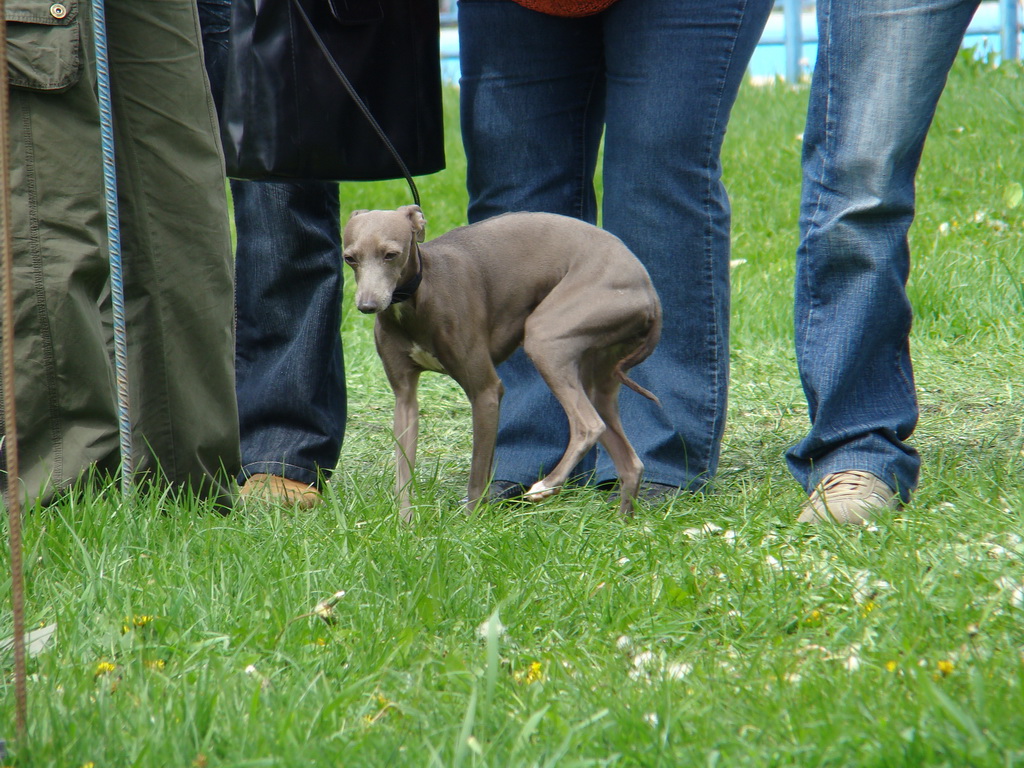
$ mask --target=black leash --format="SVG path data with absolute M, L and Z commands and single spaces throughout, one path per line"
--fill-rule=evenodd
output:
M 415 205 L 421 205 L 418 191 L 408 168 L 390 140 L 382 129 L 337 63 L 313 25 L 306 12 L 299 0 L 291 0 L 293 5 L 302 19 L 331 68 L 343 86 L 394 158 L 410 187 Z

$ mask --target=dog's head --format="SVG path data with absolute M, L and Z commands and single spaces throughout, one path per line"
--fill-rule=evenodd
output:
M 426 223 L 419 205 L 407 205 L 394 211 L 376 210 L 357 210 L 352 213 L 344 229 L 343 242 L 343 259 L 354 271 L 356 282 L 355 302 L 359 311 L 365 313 L 380 313 L 389 307 L 396 287 L 416 273 L 415 243 L 423 242 Z

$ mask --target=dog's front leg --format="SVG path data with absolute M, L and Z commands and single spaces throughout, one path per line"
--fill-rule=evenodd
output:
M 499 421 L 500 402 L 504 391 L 501 382 L 496 373 L 491 366 L 490 375 L 476 387 L 465 389 L 470 400 L 472 412 L 473 444 L 466 510 L 467 514 L 473 511 L 489 485 L 492 468 Z
M 418 439 L 418 404 L 417 391 L 419 371 L 411 371 L 408 375 L 392 383 L 395 399 L 394 421 L 393 430 L 396 443 L 395 456 L 396 480 L 396 491 L 399 501 L 399 509 L 404 522 L 411 522 L 413 517 L 411 498 L 411 489 Z
M 418 433 L 418 406 L 417 391 L 419 378 L 422 370 L 410 358 L 410 343 L 379 317 L 375 326 L 375 344 L 395 399 L 393 430 L 395 447 L 396 494 L 398 498 L 401 516 L 405 522 L 412 522 L 411 488 L 416 456 Z

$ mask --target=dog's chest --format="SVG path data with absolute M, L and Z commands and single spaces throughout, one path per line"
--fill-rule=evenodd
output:
M 417 340 L 416 323 L 414 315 L 405 304 L 398 304 L 391 307 L 392 315 L 398 330 L 409 342 L 409 358 L 419 367 L 429 371 L 447 374 L 447 372 L 432 350 Z
M 432 353 L 425 349 L 417 343 L 413 343 L 410 350 L 409 355 L 414 363 L 424 369 L 440 373 L 447 373 L 441 363 Z

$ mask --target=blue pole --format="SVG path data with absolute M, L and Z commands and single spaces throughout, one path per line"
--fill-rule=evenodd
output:
M 110 279 L 113 317 L 114 349 L 122 478 L 121 482 L 123 497 L 129 494 L 134 467 L 133 462 L 127 364 L 126 324 L 124 302 L 123 274 L 115 161 L 109 65 L 104 6 L 103 0 L 94 0 L 93 5 L 98 97 L 99 97 L 101 139 L 110 269 Z
M 1007 61 L 1020 59 L 1019 16 L 1018 0 L 1000 0 L 1001 53 L 1001 60 Z
M 801 73 L 800 62 L 802 51 L 801 0 L 784 0 L 784 16 L 786 63 L 786 78 L 789 82 L 794 84 L 798 82 Z

